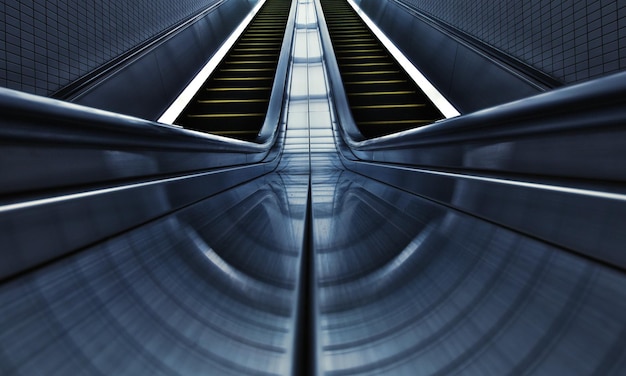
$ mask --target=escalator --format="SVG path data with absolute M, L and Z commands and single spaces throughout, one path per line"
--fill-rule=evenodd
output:
M 426 125 L 445 118 L 437 108 L 390 54 L 383 45 L 346 1 L 322 0 L 321 3 L 350 107 L 357 127 L 367 139 Z
M 507 374 L 620 375 L 626 367 L 626 276 L 623 265 L 580 253 L 558 241 L 561 235 L 580 243 L 592 239 L 601 250 L 625 244 L 618 219 L 626 217 L 626 196 L 616 191 L 609 195 L 571 187 L 559 180 L 550 186 L 509 179 L 419 169 L 421 165 L 393 153 L 432 155 L 411 144 L 410 131 L 398 138 L 405 146 L 383 149 L 394 137 L 363 141 L 379 149 L 372 151 L 346 148 L 331 79 L 318 0 L 269 0 L 176 123 L 187 128 L 255 141 L 272 98 L 273 72 L 282 68 L 289 72 L 276 140 L 268 153 L 264 145 L 214 137 L 114 114 L 99 114 L 34 98 L 18 113 L 10 112 L 4 157 L 22 162 L 5 176 L 16 175 L 14 193 L 31 184 L 35 197 L 4 193 L 0 209 L 0 244 L 4 244 L 0 272 L 0 374 L 93 375 L 500 375 Z M 331 31 L 351 109 L 364 136 L 373 137 L 439 120 L 441 115 L 381 47 L 356 20 L 349 20 L 345 1 L 322 0 Z M 468 142 L 446 143 L 446 157 L 454 157 L 454 146 L 470 149 L 466 163 L 507 161 L 508 152 L 551 142 L 565 149 L 570 134 L 551 130 L 537 136 L 526 132 L 518 138 L 495 135 L 475 148 Z M 285 22 L 275 19 L 293 3 L 294 31 L 287 68 L 277 64 Z M 503 220 L 511 218 L 550 230 L 549 236 L 535 235 Z M 575 97 L 554 112 L 576 111 L 572 103 L 586 103 L 591 112 L 599 101 Z M 477 115 L 470 127 L 486 133 L 483 126 L 497 110 Z M 625 120 L 594 115 L 591 121 L 596 137 L 605 122 Z M 509 215 L 498 221 L 473 211 Z M 608 132 L 612 140 L 621 140 L 614 126 Z M 601 237 L 593 238 L 593 226 L 606 219 L 598 228 Z M 49 131 L 54 125 L 56 143 L 52 145 Z M 7 103 L 0 89 L 0 105 Z
M 190 129 L 251 141 L 256 139 L 265 120 L 283 40 L 291 3 L 291 0 L 268 0 L 263 6 L 242 35 L 200 90 L 177 118 L 174 123 Z

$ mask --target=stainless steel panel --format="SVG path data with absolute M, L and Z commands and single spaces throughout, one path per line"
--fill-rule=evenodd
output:
M 479 49 L 441 28 L 437 22 L 431 20 L 425 15 L 412 12 L 400 3 L 392 0 L 357 0 L 358 5 L 385 33 L 459 111 L 464 114 L 522 98 L 538 94 L 546 90 L 544 85 L 497 61 Z
M 295 293 L 297 289 L 304 223 L 306 196 L 294 195 L 289 178 L 272 175 L 227 191 L 190 207 L 67 257 L 0 286 L 0 369 L 3 374 L 107 374 L 256 374 L 289 374 L 292 368 L 295 316 Z
M 623 140 L 626 96 L 626 73 L 619 73 L 611 76 L 564 88 L 456 118 L 449 119 L 424 127 L 385 137 L 352 144 L 355 151 L 362 159 L 416 165 L 424 167 L 472 170 L 488 173 L 506 173 L 521 174 L 534 177 L 626 181 L 625 171 L 617 161 L 626 158 Z
M 254 165 L 178 177 L 86 191 L 18 202 L 0 206 L 0 242 L 3 246 L 2 253 L 3 261 L 0 265 L 0 279 L 6 278 L 85 247 L 136 226 L 159 217 L 268 172 L 263 164 Z
M 360 173 L 473 215 L 560 246 L 591 258 L 614 265 L 622 269 L 626 269 L 626 255 L 623 251 L 626 243 L 626 234 L 623 229 L 626 212 L 626 195 L 595 190 L 575 189 L 567 186 L 536 184 L 531 182 L 487 178 L 478 176 L 447 173 L 401 167 L 380 166 L 375 164 L 353 163 L 350 168 Z
M 144 179 L 244 164 L 262 161 L 268 154 L 269 146 L 274 143 L 278 131 L 272 130 L 272 136 L 263 144 L 250 143 L 182 129 L 145 120 L 0 88 L 0 109 L 3 113 L 0 135 L 5 152 L 0 155 L 0 166 L 2 170 L 1 194 L 11 194 L 88 185 L 92 187 L 105 182 Z
M 174 35 L 169 36 L 159 44 L 137 56 L 123 66 L 72 100 L 76 103 L 156 121 L 170 104 L 187 85 L 194 75 L 213 54 L 253 7 L 256 0 L 230 0 L 224 2 L 204 16 Z
M 624 120 L 623 99 L 625 73 L 555 91 L 425 127 L 367 141 L 351 140 L 350 131 L 341 131 L 341 136 L 351 148 L 348 158 L 355 156 L 364 163 L 346 160 L 346 166 L 355 171 L 491 221 L 621 268 L 625 268 L 623 222 L 626 217 L 626 198 L 623 187 L 624 171 L 621 167 L 626 148 L 622 137 Z M 338 116 L 342 128 L 344 119 Z
M 2 180 L 0 207 L 0 242 L 6 246 L 1 252 L 5 260 L 0 266 L 0 278 L 6 278 L 92 244 L 269 172 L 277 166 L 277 151 L 270 148 L 281 146 L 276 141 L 281 131 L 278 127 L 279 117 L 263 144 L 239 141 L 181 129 L 140 119 L 8 90 L 3 88 L 0 92 L 0 106 L 5 114 L 0 132 L 5 146 L 0 161 Z
M 320 374 L 345 375 L 367 374 L 412 375 L 484 374 L 620 374 L 626 360 L 626 324 L 623 319 L 626 309 L 626 277 L 623 272 L 595 263 L 553 246 L 355 174 L 344 171 L 324 178 L 313 175 L 312 191 L 315 261 L 319 318 Z

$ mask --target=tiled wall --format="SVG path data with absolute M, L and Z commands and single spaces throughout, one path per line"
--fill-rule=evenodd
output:
M 459 29 L 516 58 L 566 83 L 573 83 L 615 72 L 626 68 L 626 0 L 531 0 L 527 1 L 511 0 L 399 0 L 404 3 Z
M 205 8 L 218 0 L 0 0 L 0 86 L 42 95 L 48 95 L 150 38 L 160 32 Z
M 170 26 L 194 14 L 217 0 L 111 0 L 107 1 L 55 0 L 0 0 L 0 86 L 43 95 L 48 95 L 137 45 Z M 535 0 L 529 1 L 507 0 L 400 0 L 407 4 L 458 28 L 566 83 L 576 82 L 614 72 L 626 68 L 626 0 Z

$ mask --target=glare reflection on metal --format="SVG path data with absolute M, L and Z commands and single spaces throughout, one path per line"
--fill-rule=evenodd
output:
M 206 242 L 202 240 L 194 230 L 190 228 L 186 228 L 185 233 L 195 245 L 201 253 L 202 252 L 210 262 L 218 268 L 222 274 L 229 276 L 231 280 L 237 281 L 237 284 L 242 285 L 248 285 L 254 282 L 246 278 L 246 276 L 236 270 L 229 264 L 224 261 Z
M 620 362 L 617 357 L 603 357 L 610 348 L 623 354 L 625 326 L 621 317 L 626 310 L 623 274 L 532 239 L 349 172 L 344 172 L 334 178 L 313 186 L 316 255 L 319 284 L 320 339 L 322 348 L 320 364 L 324 372 L 342 374 L 452 374 L 460 369 L 478 375 L 486 367 L 502 374 L 532 369 L 536 358 L 542 358 L 541 370 L 551 370 L 560 374 L 589 374 L 603 363 L 615 365 Z M 603 350 L 590 352 L 584 344 L 590 335 Z M 617 329 L 610 334 L 601 329 L 605 324 Z M 616 300 L 602 298 L 609 289 Z M 563 353 L 576 354 L 564 361 Z M 324 205 L 315 206 L 316 195 Z M 603 317 L 590 319 L 589 312 Z M 507 356 L 502 356 L 502 348 L 507 348 Z M 606 341 L 599 338 L 607 335 L 612 337 Z

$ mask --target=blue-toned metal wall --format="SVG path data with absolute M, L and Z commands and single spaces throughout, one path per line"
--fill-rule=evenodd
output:
M 125 0 L 84 2 L 72 0 L 2 0 L 0 4 L 0 86 L 41 95 L 48 95 L 142 43 L 159 33 L 220 0 Z
M 497 1 L 489 0 L 467 1 L 463 0 L 397 0 L 471 35 L 496 48 L 566 83 L 572 83 L 616 72 L 626 68 L 626 0 L 587 0 L 581 1 L 567 0 L 563 1 L 557 0 L 524 1 L 508 0 Z

